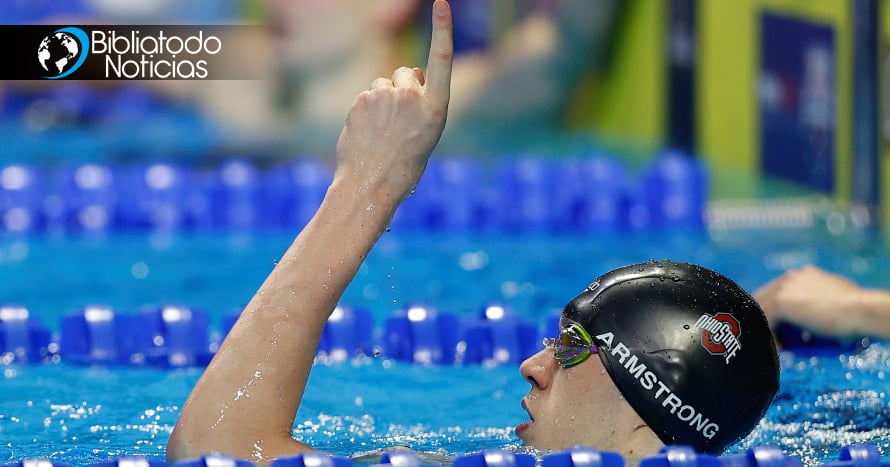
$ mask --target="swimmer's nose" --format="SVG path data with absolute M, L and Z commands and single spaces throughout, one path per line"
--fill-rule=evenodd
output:
M 555 369 L 556 361 L 553 357 L 553 351 L 549 349 L 544 349 L 524 361 L 520 367 L 520 372 L 524 378 L 532 385 L 533 389 L 538 389 L 542 390 L 548 388 L 551 381 L 553 372 Z

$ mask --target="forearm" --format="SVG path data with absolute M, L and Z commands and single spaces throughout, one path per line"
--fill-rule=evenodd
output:
M 890 290 L 863 288 L 848 278 L 822 270 L 814 266 L 808 266 L 795 270 L 790 270 L 758 289 L 753 296 L 760 303 L 773 327 L 784 322 L 800 326 L 820 335 L 833 336 L 845 339 L 851 338 L 856 339 L 867 336 L 890 339 Z
M 853 298 L 853 302 L 847 312 L 839 310 L 842 314 L 846 315 L 853 321 L 854 335 L 876 337 L 884 339 L 890 339 L 890 292 L 878 289 L 863 289 L 862 293 Z
M 375 194 L 364 192 L 361 187 L 339 180 L 330 187 L 318 212 L 291 245 L 245 309 L 193 391 L 181 414 L 168 454 L 172 457 L 189 457 L 213 450 L 223 451 L 243 458 L 259 461 L 304 448 L 291 439 L 291 430 L 324 325 L 340 297 L 373 245 L 389 223 L 398 201 L 385 193 Z

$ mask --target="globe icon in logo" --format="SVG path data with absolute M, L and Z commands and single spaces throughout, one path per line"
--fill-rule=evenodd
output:
M 75 59 L 81 51 L 76 38 L 66 32 L 57 31 L 51 35 L 44 38 L 38 48 L 37 58 L 44 69 L 52 75 L 61 75 L 72 68 L 75 64 Z

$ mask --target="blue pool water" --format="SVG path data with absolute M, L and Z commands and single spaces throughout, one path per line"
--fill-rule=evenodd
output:
M 485 303 L 500 302 L 510 306 L 518 316 L 539 323 L 607 269 L 633 262 L 665 258 L 699 263 L 728 275 L 751 291 L 786 268 L 814 263 L 873 287 L 888 284 L 888 257 L 883 246 L 869 235 L 836 237 L 811 231 L 732 232 L 715 238 L 702 231 L 580 235 L 402 233 L 397 230 L 384 235 L 344 296 L 343 303 L 367 306 L 378 328 L 394 310 L 418 302 L 457 314 L 473 314 Z M 292 239 L 292 233 L 266 233 L 240 235 L 203 233 L 168 236 L 110 234 L 103 237 L 52 236 L 5 238 L 0 243 L 0 300 L 21 304 L 56 332 L 63 315 L 95 302 L 121 311 L 134 311 L 144 306 L 179 304 L 207 311 L 213 331 L 220 332 L 223 316 L 244 305 Z M 514 365 L 427 366 L 369 357 L 314 368 L 294 432 L 309 444 L 342 456 L 396 444 L 450 456 L 490 448 L 521 449 L 511 430 L 526 417 L 518 402 L 528 389 Z M 127 453 L 161 457 L 179 409 L 200 374 L 201 368 L 166 370 L 124 367 L 78 366 L 64 363 L 0 366 L 0 462 L 38 455 L 74 464 L 113 459 Z M 890 372 L 890 345 L 875 343 L 861 353 L 783 352 L 782 390 L 763 423 L 732 451 L 759 444 L 775 444 L 811 465 L 835 459 L 842 446 L 856 442 L 874 443 L 882 455 L 890 455 L 890 402 L 887 377 Z

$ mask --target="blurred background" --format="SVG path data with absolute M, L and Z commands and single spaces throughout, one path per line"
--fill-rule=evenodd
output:
M 889 82 L 890 6 L 881 0 L 750 0 L 731 2 L 687 0 L 452 0 L 457 48 L 452 109 L 438 153 L 486 165 L 520 157 L 546 161 L 595 157 L 617 162 L 630 171 L 641 170 L 666 154 L 679 155 L 707 172 L 703 216 L 709 226 L 825 223 L 832 230 L 879 227 L 890 213 L 890 199 L 884 189 L 890 170 L 886 162 L 890 132 L 884 83 Z M 243 50 L 238 66 L 261 70 L 268 79 L 244 81 L 8 81 L 0 84 L 0 153 L 6 230 L 17 230 L 8 213 L 27 198 L 20 190 L 41 176 L 41 229 L 52 222 L 52 205 L 44 195 L 71 180 L 79 188 L 107 185 L 119 197 L 157 161 L 174 168 L 219 167 L 235 159 L 240 163 L 215 172 L 226 181 L 248 180 L 290 160 L 315 161 L 313 173 L 322 178 L 332 163 L 334 144 L 353 97 L 379 75 L 387 76 L 397 65 L 424 65 L 429 28 L 429 2 L 418 0 L 204 0 L 187 2 L 170 0 L 10 0 L 0 4 L 2 24 L 255 24 L 261 33 L 228 43 Z M 173 186 L 176 172 L 154 170 L 153 181 Z M 23 179 L 35 167 L 47 172 Z M 198 176 L 187 185 L 212 182 Z
M 539 323 L 598 272 L 645 259 L 672 257 L 713 267 L 752 291 L 788 270 L 812 263 L 878 288 L 890 283 L 890 120 L 890 0 L 450 0 L 455 20 L 455 59 L 449 120 L 444 135 L 415 194 L 406 200 L 342 299 L 346 306 L 367 306 L 381 336 L 389 319 L 420 302 L 475 322 L 489 319 L 483 303 L 504 303 L 520 318 Z M 96 381 L 104 373 L 3 366 L 13 361 L 176 366 L 202 365 L 292 238 L 316 210 L 332 176 L 336 141 L 355 95 L 399 66 L 426 64 L 431 0 L 0 0 L 0 25 L 11 25 L 247 25 L 223 40 L 235 67 L 263 77 L 250 80 L 70 80 L 0 81 L 0 302 L 0 363 L 7 396 L 0 404 L 1 458 L 13 459 L 71 447 L 89 459 L 150 449 L 159 453 L 197 373 L 173 372 L 159 384 L 144 381 L 168 373 L 109 373 L 114 382 Z M 876 346 L 862 356 L 830 356 L 824 365 L 802 354 L 783 369 L 787 385 L 765 427 L 750 443 L 775 443 L 814 460 L 834 459 L 842 443 L 887 441 L 886 347 Z M 501 447 L 513 433 L 458 436 L 425 422 L 416 447 L 464 452 L 483 436 Z M 338 452 L 355 446 L 338 435 L 363 433 L 366 414 L 380 412 L 369 395 L 364 405 L 329 408 L 363 421 L 317 442 Z M 863 340 L 845 347 L 789 325 L 781 341 L 858 352 Z M 455 396 L 459 409 L 447 410 L 468 427 L 487 426 L 488 410 L 465 416 L 466 398 Z M 367 319 L 349 318 L 327 336 L 368 333 Z M 399 371 L 392 384 L 410 386 L 417 374 Z M 3 53 L 20 45 L 0 43 L 0 73 L 10 68 Z M 430 398 L 418 405 L 396 411 L 425 416 Z M 102 407 L 127 421 L 88 417 Z M 445 370 L 441 385 L 451 398 L 454 374 Z M 377 432 L 388 443 L 402 435 L 381 427 Z M 342 394 L 321 383 L 321 399 Z M 498 403 L 516 400 L 497 388 Z M 387 367 L 350 365 L 350 372 Z M 392 379 L 371 370 L 367 380 Z M 488 377 L 462 379 L 501 383 Z

